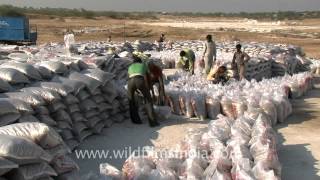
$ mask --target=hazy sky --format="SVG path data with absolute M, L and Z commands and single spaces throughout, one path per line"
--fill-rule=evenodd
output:
M 237 12 L 241 11 L 254 12 L 264 11 L 295 10 L 301 11 L 304 10 L 320 10 L 320 0 L 0 0 L 0 4 L 11 4 L 17 6 L 49 7 L 79 8 L 83 8 L 93 10 L 102 10 L 125 11 L 165 11 L 172 12 L 170 11 L 199 12 Z

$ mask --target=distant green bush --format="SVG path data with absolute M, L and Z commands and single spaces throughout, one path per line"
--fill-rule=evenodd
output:
M 101 16 L 106 17 L 117 19 L 158 19 L 158 16 L 162 13 L 156 12 L 126 12 L 104 11 L 91 11 L 83 9 L 77 9 L 55 8 L 45 8 L 21 7 L 17 7 L 10 5 L 0 5 L 0 15 L 5 16 L 24 16 L 24 14 L 35 14 L 48 15 L 51 17 L 55 16 L 62 17 L 82 17 L 90 19 Z M 291 20 L 299 20 L 307 18 L 320 18 L 320 11 L 307 11 L 303 12 L 283 11 L 277 12 L 262 12 L 250 13 L 246 12 L 234 13 L 222 13 L 224 12 L 205 13 L 199 12 L 195 13 L 187 12 L 165 13 L 167 15 L 179 16 L 200 17 L 238 17 L 245 18 L 261 20 L 259 19 L 284 20 L 286 19 Z
M 320 11 L 306 11 L 302 12 L 286 11 L 281 11 L 277 12 L 262 12 L 250 13 L 246 12 L 234 13 L 224 13 L 220 12 L 212 13 L 187 13 L 189 12 L 183 13 L 168 13 L 175 16 L 181 16 L 200 17 L 238 17 L 251 19 L 255 19 L 259 20 L 260 19 L 281 20 L 299 20 L 309 18 L 320 18 Z
M 25 16 L 23 12 L 19 11 L 20 10 L 12 6 L 8 5 L 1 5 L 0 8 L 0 16 L 5 16 L 18 17 Z
M 25 14 L 37 14 L 53 16 L 66 17 L 82 17 L 90 19 L 101 16 L 108 17 L 116 19 L 146 19 L 144 18 L 153 19 L 157 19 L 157 14 L 159 13 L 151 12 L 125 12 L 103 11 L 91 11 L 83 9 L 77 9 L 55 8 L 45 8 L 21 7 L 17 7 L 10 5 L 0 5 L 0 15 L 5 16 L 21 16 Z

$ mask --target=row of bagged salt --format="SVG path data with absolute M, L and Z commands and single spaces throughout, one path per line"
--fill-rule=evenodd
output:
M 176 155 L 165 157 L 159 155 L 157 150 L 150 148 L 146 148 L 147 155 L 143 157 L 137 157 L 131 156 L 125 163 L 121 172 L 117 170 L 115 174 L 102 170 L 102 174 L 115 178 L 140 179 L 200 179 L 259 179 L 281 179 L 281 166 L 278 159 L 276 151 L 275 133 L 272 128 L 270 118 L 260 109 L 247 111 L 245 115 L 235 120 L 221 115 L 215 120 L 211 121 L 207 130 L 193 131 L 195 130 L 187 131 L 185 139 L 177 149 L 169 149 L 167 155 Z M 111 168 L 107 166 L 103 168 Z
M 98 85 L 102 87 L 102 81 L 101 83 L 96 80 L 91 78 L 93 76 L 99 77 L 99 69 L 95 69 L 93 70 L 87 70 L 84 72 L 88 77 L 76 72 L 72 72 L 68 75 L 70 79 L 60 76 L 55 76 L 52 80 L 52 82 L 40 82 L 31 84 L 32 87 L 28 87 L 20 89 L 21 92 L 15 92 L 5 93 L 0 96 L 6 98 L 10 98 L 27 102 L 31 104 L 35 111 L 29 110 L 31 113 L 35 114 L 36 118 L 31 114 L 27 114 L 21 119 L 17 109 L 15 114 L 13 113 L 2 117 L 7 121 L 3 121 L 3 125 L 10 124 L 19 120 L 20 122 L 27 121 L 38 121 L 46 123 L 51 126 L 57 129 L 73 150 L 78 144 L 94 132 L 97 133 L 101 133 L 102 128 L 105 126 L 110 127 L 112 123 L 112 117 L 115 117 L 113 121 L 122 122 L 124 118 L 118 115 L 119 103 L 115 98 L 119 95 L 117 93 L 114 89 L 112 93 L 106 91 L 117 88 L 105 83 L 112 79 L 101 75 L 101 74 L 106 73 L 100 70 L 100 74 L 103 81 L 104 85 L 104 98 Z M 58 66 L 54 61 L 54 65 L 48 66 L 54 71 L 58 71 L 59 68 L 53 69 Z M 77 79 L 81 75 L 83 81 L 72 80 L 72 78 Z M 108 98 L 108 104 L 105 103 L 105 98 Z M 102 126 L 102 119 L 106 120 Z M 114 77 L 110 74 L 107 74 L 107 76 Z M 29 107 L 23 107 L 25 108 L 33 109 Z
M 79 169 L 78 165 L 67 155 L 70 151 L 60 136 L 50 127 L 42 123 L 19 123 L 1 127 L 0 126 L 1 142 L 1 149 L 0 158 L 1 162 L 0 171 L 0 175 L 2 179 L 14 179 L 18 180 L 37 179 L 66 179 L 63 177 L 71 177 L 72 174 L 76 174 Z
M 192 117 L 196 116 L 202 119 L 208 118 L 215 118 L 212 116 L 222 113 L 229 117 L 236 118 L 240 116 L 251 106 L 260 106 L 263 108 L 268 109 L 270 116 L 275 117 L 273 121 L 274 123 L 281 122 L 290 114 L 292 110 L 289 102 L 288 97 L 297 98 L 304 94 L 312 87 L 312 77 L 310 73 L 302 73 L 291 76 L 287 76 L 270 79 L 265 79 L 260 82 L 253 81 L 233 82 L 225 86 L 210 84 L 201 78 L 191 77 L 186 78 L 182 75 L 177 80 L 172 82 L 166 86 L 168 98 L 168 105 L 172 108 L 172 112 L 181 115 L 185 115 L 188 117 Z M 208 99 L 215 100 L 215 105 L 210 107 Z M 277 114 L 269 112 L 276 108 Z M 190 83 L 191 80 L 194 84 Z

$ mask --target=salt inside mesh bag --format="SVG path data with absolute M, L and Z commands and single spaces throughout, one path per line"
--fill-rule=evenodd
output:
M 18 123 L 16 124 L 9 125 L 2 127 L 0 127 L 0 134 L 3 135 L 8 135 L 21 137 L 26 138 L 38 144 L 43 148 L 51 148 L 64 143 L 63 142 L 63 141 L 59 135 L 51 128 L 45 124 L 41 123 Z
M 107 163 L 103 163 L 105 164 L 100 164 L 100 174 L 111 178 L 116 180 L 120 180 L 122 177 L 122 173 L 118 169 L 111 165 Z
M 51 156 L 47 153 L 39 146 L 31 141 L 25 138 L 21 137 L 6 135 L 1 135 L 0 138 L 0 156 L 12 161 L 20 165 L 43 162 L 43 161 L 48 162 L 52 161 L 52 156 Z

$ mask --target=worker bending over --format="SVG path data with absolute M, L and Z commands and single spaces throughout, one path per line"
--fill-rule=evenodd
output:
M 218 84 L 220 83 L 224 85 L 229 79 L 228 75 L 227 74 L 227 70 L 226 66 L 220 66 L 218 69 L 214 68 L 212 68 L 207 77 L 207 81 L 208 80 L 213 82 L 211 83 Z
M 241 44 L 237 44 L 236 47 L 236 52 L 234 54 L 232 62 L 232 66 L 236 73 L 237 79 L 241 80 L 245 79 L 245 68 L 246 64 L 250 59 L 249 55 L 241 50 Z
M 190 49 L 186 50 L 184 50 L 180 52 L 180 58 L 178 62 L 178 68 L 180 68 L 188 72 L 190 72 L 193 76 L 194 72 L 195 55 L 195 53 Z
M 149 122 L 149 125 L 152 127 L 158 126 L 159 124 L 154 117 L 154 113 L 152 99 L 150 93 L 150 85 L 148 81 L 149 75 L 148 68 L 146 64 L 142 62 L 141 58 L 134 56 L 134 60 L 133 64 L 129 66 L 128 72 L 129 76 L 128 85 L 128 95 L 130 110 L 130 114 L 132 122 L 136 124 L 142 124 L 142 122 L 139 116 L 138 107 L 136 106 L 135 99 L 135 92 L 138 90 L 142 93 L 144 100 L 146 104 L 146 108 Z
M 158 84 L 158 88 L 159 96 L 158 96 L 156 104 L 162 106 L 165 104 L 165 96 L 166 98 L 165 92 L 163 75 L 162 68 L 157 65 L 154 63 L 150 61 L 146 64 L 148 65 L 149 74 L 151 74 L 147 77 L 149 78 L 148 81 L 151 86 L 152 95 L 154 99 L 156 99 L 153 87 L 156 84 Z
M 156 104 L 161 106 L 165 104 L 165 97 L 164 82 L 162 68 L 160 67 L 150 60 L 151 55 L 150 54 L 146 54 L 142 52 L 135 51 L 134 53 L 133 51 L 133 55 L 141 59 L 143 63 L 145 63 L 147 66 L 149 74 L 148 79 L 149 84 L 151 89 L 150 89 L 152 93 L 152 99 L 154 100 L 156 99 L 153 87 L 154 85 L 158 84 L 158 88 L 159 96 L 156 101 L 157 101 Z

